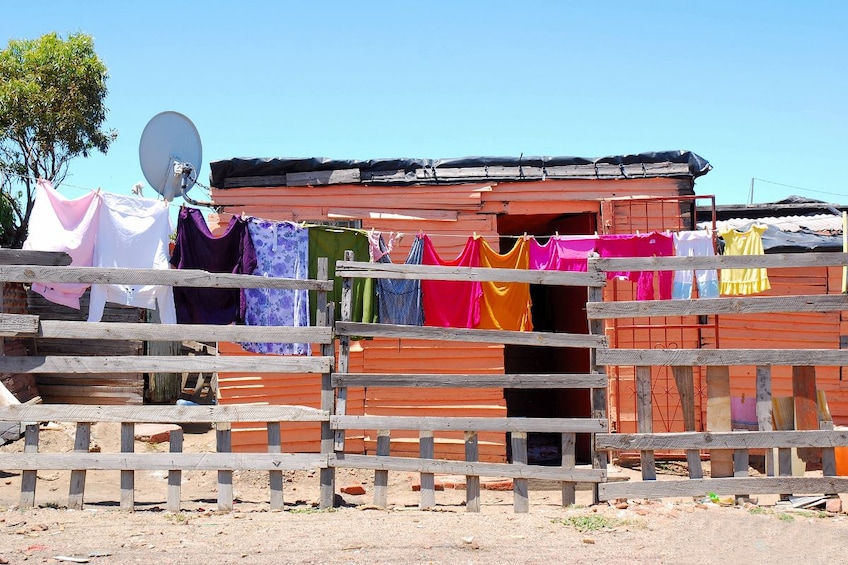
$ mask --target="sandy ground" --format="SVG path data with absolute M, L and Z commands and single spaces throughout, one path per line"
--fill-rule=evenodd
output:
M 389 473 L 388 509 L 373 507 L 373 472 L 339 470 L 336 488 L 362 486 L 364 495 L 341 494 L 343 505 L 331 510 L 318 510 L 318 473 L 286 473 L 286 511 L 270 512 L 267 473 L 253 472 L 234 473 L 235 511 L 221 514 L 216 509 L 216 472 L 184 472 L 183 477 L 183 510 L 179 513 L 166 512 L 167 474 L 163 472 L 136 472 L 136 512 L 119 511 L 119 472 L 88 472 L 86 484 L 86 509 L 81 511 L 66 510 L 69 472 L 39 472 L 35 509 L 18 509 L 20 473 L 0 471 L 0 563 L 38 563 L 83 562 L 109 564 L 140 563 L 418 563 L 630 563 L 807 562 L 848 562 L 848 522 L 845 514 L 814 510 L 786 511 L 775 506 L 776 497 L 759 497 L 758 504 L 725 506 L 689 499 L 654 501 L 637 500 L 592 506 L 589 490 L 577 491 L 578 504 L 563 509 L 558 485 L 530 482 L 530 514 L 514 514 L 511 491 L 482 490 L 482 512 L 469 514 L 464 507 L 465 491 L 448 488 L 436 493 L 436 510 L 418 509 L 417 474 Z M 72 450 L 73 426 L 63 426 L 41 433 L 42 451 Z M 118 425 L 95 424 L 92 439 L 104 452 L 118 451 Z M 185 451 L 214 451 L 214 432 L 185 434 Z M 166 446 L 137 442 L 136 451 L 166 450 Z M 21 451 L 22 441 L 3 446 L 0 451 Z M 637 480 L 637 473 L 627 468 L 613 470 Z

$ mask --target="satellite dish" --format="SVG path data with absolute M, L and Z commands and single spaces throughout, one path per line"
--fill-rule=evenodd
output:
M 171 201 L 176 195 L 190 201 L 186 194 L 195 183 L 202 160 L 202 148 L 199 134 L 191 120 L 184 115 L 174 111 L 165 111 L 154 116 L 147 124 L 142 133 L 139 145 L 139 158 L 142 171 L 146 180 L 167 201 Z

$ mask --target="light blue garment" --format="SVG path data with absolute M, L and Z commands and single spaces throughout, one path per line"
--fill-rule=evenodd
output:
M 289 222 L 273 222 L 252 217 L 247 225 L 256 253 L 257 266 L 253 274 L 258 276 L 303 279 L 308 278 L 308 259 L 309 241 L 308 230 Z M 308 290 L 278 289 L 254 289 L 244 290 L 246 306 L 245 324 L 252 325 L 305 327 L 309 325 Z M 310 355 L 312 351 L 308 343 L 256 343 L 250 342 L 241 344 L 244 349 L 258 353 Z
M 683 231 L 675 234 L 676 256 L 715 256 L 712 235 L 705 231 Z M 696 270 L 694 280 L 697 281 L 699 298 L 719 298 L 719 283 L 716 270 Z M 693 287 L 693 270 L 675 271 L 672 292 L 672 299 L 691 299 Z
M 389 279 L 376 279 L 379 323 L 388 324 L 411 325 L 422 326 L 424 321 L 421 294 L 421 280 Z M 406 265 L 421 265 L 423 255 L 423 239 L 416 237 L 412 245 L 406 261 Z M 388 254 L 384 254 L 377 262 L 386 263 L 392 263 Z M 380 241 L 380 248 L 385 252 L 385 245 L 381 236 Z

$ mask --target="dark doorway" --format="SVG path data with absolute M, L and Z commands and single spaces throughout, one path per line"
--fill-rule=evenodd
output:
M 540 285 L 531 285 L 532 315 L 534 330 L 548 332 L 589 333 L 585 309 L 587 288 Z M 563 418 L 591 417 L 590 391 L 586 389 L 504 389 L 508 417 Z M 585 349 L 506 345 L 504 351 L 505 373 L 588 373 L 590 369 L 589 351 Z M 552 234 L 569 235 L 595 234 L 597 227 L 597 215 L 592 213 L 554 215 L 503 216 L 498 219 L 498 231 L 502 236 L 533 235 L 543 244 Z M 559 434 L 528 434 L 528 461 L 533 464 L 561 465 L 561 439 Z M 585 463 L 591 460 L 591 439 L 589 434 L 578 434 L 576 446 L 577 463 Z M 515 244 L 514 238 L 505 237 L 500 240 L 500 250 L 503 254 Z

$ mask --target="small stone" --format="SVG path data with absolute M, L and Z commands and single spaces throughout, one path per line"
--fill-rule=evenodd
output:
M 466 536 L 462 538 L 462 541 L 467 544 L 471 544 L 474 540 L 473 536 Z
M 838 498 L 830 498 L 826 500 L 826 504 L 825 508 L 827 512 L 834 513 L 840 513 L 842 510 L 842 506 L 841 499 L 837 497 Z
M 616 502 L 615 504 L 615 508 L 621 510 L 628 509 L 629 505 L 627 501 L 624 501 L 620 502 Z
M 582 542 L 585 544 L 595 544 L 595 540 L 591 538 L 583 538 Z
M 366 494 L 365 488 L 361 485 L 351 485 L 349 486 L 343 487 L 340 489 L 342 493 L 353 495 L 362 495 Z

